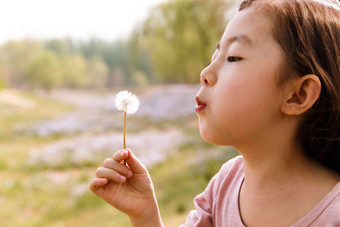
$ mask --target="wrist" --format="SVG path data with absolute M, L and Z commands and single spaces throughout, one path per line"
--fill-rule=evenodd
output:
M 129 216 L 132 226 L 137 227 L 151 227 L 149 226 L 157 227 L 161 227 L 165 226 L 163 225 L 159 210 L 158 205 L 156 200 L 148 206 L 148 208 L 144 211 L 142 215 L 135 217 L 137 216 Z

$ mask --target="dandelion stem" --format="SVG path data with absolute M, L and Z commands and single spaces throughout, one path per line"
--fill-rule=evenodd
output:
M 127 118 L 127 114 L 124 110 L 124 125 L 123 140 L 123 144 L 125 150 L 126 148 L 126 124 Z
M 123 138 L 123 145 L 125 151 L 126 148 L 126 127 L 127 117 L 127 113 L 128 112 L 124 111 L 124 123 Z M 124 165 L 126 165 L 126 160 L 124 160 Z

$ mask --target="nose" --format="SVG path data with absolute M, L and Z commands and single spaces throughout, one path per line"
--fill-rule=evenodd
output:
M 203 69 L 200 75 L 200 81 L 202 86 L 210 87 L 214 85 L 216 82 L 217 78 L 216 71 L 214 69 L 214 64 L 212 61 L 212 63 L 207 66 L 207 67 Z

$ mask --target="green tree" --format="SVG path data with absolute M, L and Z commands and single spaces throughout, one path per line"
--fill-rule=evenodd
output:
M 52 51 L 59 56 L 71 55 L 77 52 L 77 50 L 76 46 L 74 42 L 71 38 L 66 38 L 64 39 L 57 39 L 47 40 L 45 43 L 46 50 L 47 49 Z
M 6 86 L 5 80 L 4 80 L 2 75 L 0 71 L 0 91 L 3 90 Z
M 157 83 L 161 82 L 160 77 L 155 77 L 152 66 L 151 61 L 150 55 L 145 45 L 143 45 L 144 37 L 141 35 L 143 31 L 135 30 L 133 34 L 130 37 L 129 42 L 128 40 L 129 71 L 132 72 L 132 79 L 135 85 L 139 85 L 142 80 L 142 86 L 145 86 L 147 84 Z
M 86 61 L 82 55 L 78 54 L 73 54 L 75 55 L 68 55 L 64 56 L 61 60 L 62 79 L 64 87 L 65 86 L 74 88 L 79 87 L 84 87 L 88 85 L 89 81 L 89 76 L 87 70 L 87 66 Z
M 129 50 L 128 42 L 123 40 L 118 40 L 111 42 L 100 40 L 96 38 L 92 38 L 89 42 L 83 42 L 79 43 L 79 51 L 88 59 L 94 58 L 98 58 L 102 60 L 106 65 L 108 70 L 107 75 L 107 80 L 106 82 L 108 87 L 114 86 L 118 86 L 127 85 L 131 84 L 131 72 L 129 67 L 130 63 Z
M 210 62 L 210 58 L 219 39 L 222 34 L 226 24 L 225 14 L 233 1 L 214 0 L 210 1 L 200 0 L 173 0 L 155 7 L 150 13 L 148 17 L 142 26 L 136 28 L 134 41 L 139 47 L 139 49 L 146 49 L 150 60 L 154 75 L 155 75 L 165 82 L 177 82 L 196 83 L 199 79 L 199 74 L 203 67 Z
M 0 91 L 5 88 L 6 84 L 4 76 L 5 71 L 4 68 L 4 62 L 0 60 Z
M 49 91 L 54 88 L 60 85 L 61 81 L 61 76 L 60 67 L 58 59 L 54 53 L 50 51 L 45 51 L 40 54 L 29 63 L 27 67 L 26 73 L 27 77 L 27 81 L 32 88 L 41 88 L 47 91 Z
M 2 77 L 6 84 L 9 86 L 21 87 L 27 85 L 27 79 L 25 75 L 28 63 L 32 61 L 39 54 L 45 50 L 42 43 L 37 41 L 27 40 L 21 41 L 14 41 L 3 44 L 0 48 L 0 60 Z
M 108 68 L 106 64 L 97 57 L 93 57 L 89 59 L 87 63 L 87 72 L 89 75 L 88 87 L 97 88 L 102 88 L 106 86 L 107 79 L 108 75 Z

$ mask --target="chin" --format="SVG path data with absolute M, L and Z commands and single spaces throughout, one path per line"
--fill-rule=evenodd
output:
M 227 146 L 232 146 L 227 140 L 226 142 L 226 138 L 221 138 L 221 136 L 217 136 L 213 134 L 215 133 L 209 132 L 206 130 L 202 130 L 202 128 L 200 128 L 200 133 L 202 138 L 207 142 L 214 145 Z

